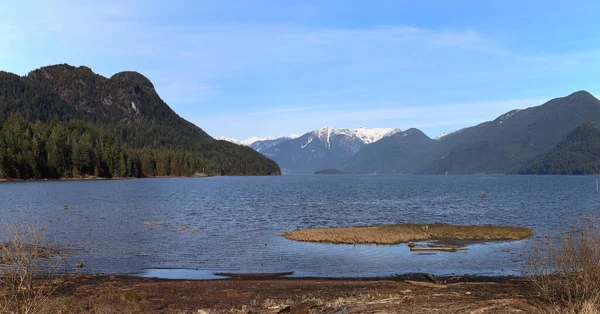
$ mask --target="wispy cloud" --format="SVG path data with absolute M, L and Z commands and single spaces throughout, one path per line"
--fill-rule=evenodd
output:
M 225 115 L 217 115 L 198 117 L 191 121 L 205 127 L 209 131 L 219 130 L 222 124 L 236 125 L 240 128 L 249 129 L 254 131 L 253 135 L 265 136 L 270 135 L 278 135 L 281 131 L 277 133 L 268 133 L 284 127 L 288 132 L 301 133 L 325 126 L 331 126 L 341 128 L 353 128 L 359 126 L 399 127 L 404 130 L 411 127 L 422 128 L 431 136 L 438 132 L 438 127 L 453 126 L 470 126 L 494 119 L 507 112 L 514 109 L 521 109 L 541 104 L 549 99 L 542 98 L 528 98 L 466 103 L 444 104 L 429 106 L 396 106 L 396 109 L 380 108 L 347 109 L 334 106 L 303 107 Z M 294 115 L 288 115 L 291 111 Z M 268 120 L 268 124 L 263 123 Z
M 600 64 L 600 51 L 592 49 L 549 51 L 527 50 L 494 33 L 482 31 L 478 27 L 458 26 L 353 24 L 348 26 L 293 23 L 249 19 L 244 22 L 218 19 L 219 14 L 242 5 L 237 2 L 224 4 L 219 1 L 204 1 L 195 6 L 176 2 L 166 5 L 160 1 L 126 1 L 108 0 L 101 3 L 61 0 L 49 2 L 32 0 L 26 4 L 7 2 L 0 4 L 0 11 L 5 13 L 0 23 L 0 68 L 22 74 L 43 65 L 62 62 L 87 65 L 106 77 L 123 70 L 139 70 L 153 81 L 162 98 L 178 112 L 215 135 L 225 135 L 239 138 L 303 132 L 308 129 L 328 125 L 340 127 L 371 126 L 425 127 L 432 133 L 439 127 L 474 123 L 491 119 L 509 110 L 540 104 L 542 99 L 529 99 L 533 96 L 558 96 L 594 85 L 582 85 L 581 77 L 591 77 Z M 179 18 L 183 7 L 210 18 Z M 479 99 L 509 99 L 500 101 L 474 102 Z

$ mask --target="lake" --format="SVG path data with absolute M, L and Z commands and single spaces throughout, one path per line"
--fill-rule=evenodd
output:
M 79 181 L 0 182 L 0 223 L 30 222 L 45 227 L 49 239 L 71 248 L 71 261 L 85 263 L 84 273 L 129 274 L 177 278 L 214 278 L 213 273 L 218 271 L 241 272 L 294 272 L 294 276 L 355 277 L 387 276 L 415 272 L 450 274 L 502 275 L 519 273 L 524 252 L 533 240 L 469 244 L 467 251 L 418 254 L 409 251 L 406 245 L 383 246 L 371 245 L 337 245 L 294 242 L 281 237 L 280 232 L 299 228 L 407 223 L 490 224 L 532 227 L 538 236 L 566 230 L 571 219 L 587 215 L 597 216 L 600 209 L 600 197 L 596 192 L 596 176 L 386 175 L 292 175 L 276 177 L 230 177 Z M 161 225 L 148 225 L 143 222 L 161 222 Z M 481 193 L 487 193 L 487 198 L 481 199 Z

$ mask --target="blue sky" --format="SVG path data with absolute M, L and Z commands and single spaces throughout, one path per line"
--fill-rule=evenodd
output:
M 0 69 L 22 75 L 41 66 L 60 63 L 89 66 L 96 72 L 108 77 L 122 70 L 136 70 L 151 79 L 160 95 L 178 114 L 206 130 L 211 135 L 239 138 L 300 133 L 325 126 L 341 128 L 368 127 L 420 128 L 430 136 L 486 121 L 512 109 L 538 105 L 547 100 L 583 89 L 600 96 L 600 39 L 599 1 L 243 1 L 45 1 L 7 1 L 0 2 Z

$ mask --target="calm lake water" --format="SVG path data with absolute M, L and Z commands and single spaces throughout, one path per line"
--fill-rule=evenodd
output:
M 85 263 L 84 271 L 90 273 L 123 274 L 188 278 L 212 278 L 215 271 L 248 272 L 294 272 L 294 276 L 358 277 L 369 276 L 384 276 L 415 272 L 497 275 L 519 273 L 524 251 L 532 240 L 470 244 L 467 251 L 418 254 L 409 251 L 406 245 L 385 246 L 367 245 L 335 245 L 292 242 L 281 237 L 280 232 L 297 228 L 408 223 L 494 224 L 532 227 L 538 236 L 567 229 L 570 219 L 586 215 L 599 216 L 600 197 L 596 192 L 596 176 L 451 176 L 407 175 L 395 176 L 321 175 L 271 177 L 220 177 L 193 179 L 151 179 L 111 181 L 11 182 L 0 183 L 0 223 L 28 222 L 45 227 L 48 238 L 70 247 L 72 261 Z M 165 222 L 158 226 L 143 225 L 149 221 Z M 480 197 L 482 191 L 487 194 L 486 200 Z M 70 209 L 63 210 L 65 203 Z

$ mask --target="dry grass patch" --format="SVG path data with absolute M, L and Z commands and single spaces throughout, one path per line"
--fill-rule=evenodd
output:
M 149 296 L 144 294 L 140 294 L 132 292 L 128 293 L 126 293 L 121 296 L 121 299 L 129 303 L 138 303 L 146 301 L 149 299 Z
M 396 224 L 392 225 L 325 228 L 303 229 L 281 233 L 285 238 L 297 241 L 342 244 L 390 244 L 406 243 L 412 241 L 439 240 L 518 240 L 533 236 L 533 232 L 530 228 L 503 226 L 478 226 L 456 225 L 434 224 L 430 225 L 420 224 Z
M 164 222 L 160 221 L 145 221 L 144 220 L 143 225 L 148 226 L 159 226 L 164 225 Z
M 308 304 L 313 304 L 319 313 L 323 312 L 328 313 L 342 311 L 351 307 L 362 305 L 366 305 L 390 303 L 399 303 L 408 298 L 406 294 L 391 293 L 375 290 L 364 293 L 356 294 L 349 296 L 330 298 L 326 298 L 313 295 L 298 295 L 293 298 L 281 299 L 273 299 L 269 298 L 262 300 L 252 300 L 249 307 L 256 309 L 261 309 L 261 313 L 269 310 L 274 311 L 281 310 L 295 305 Z

